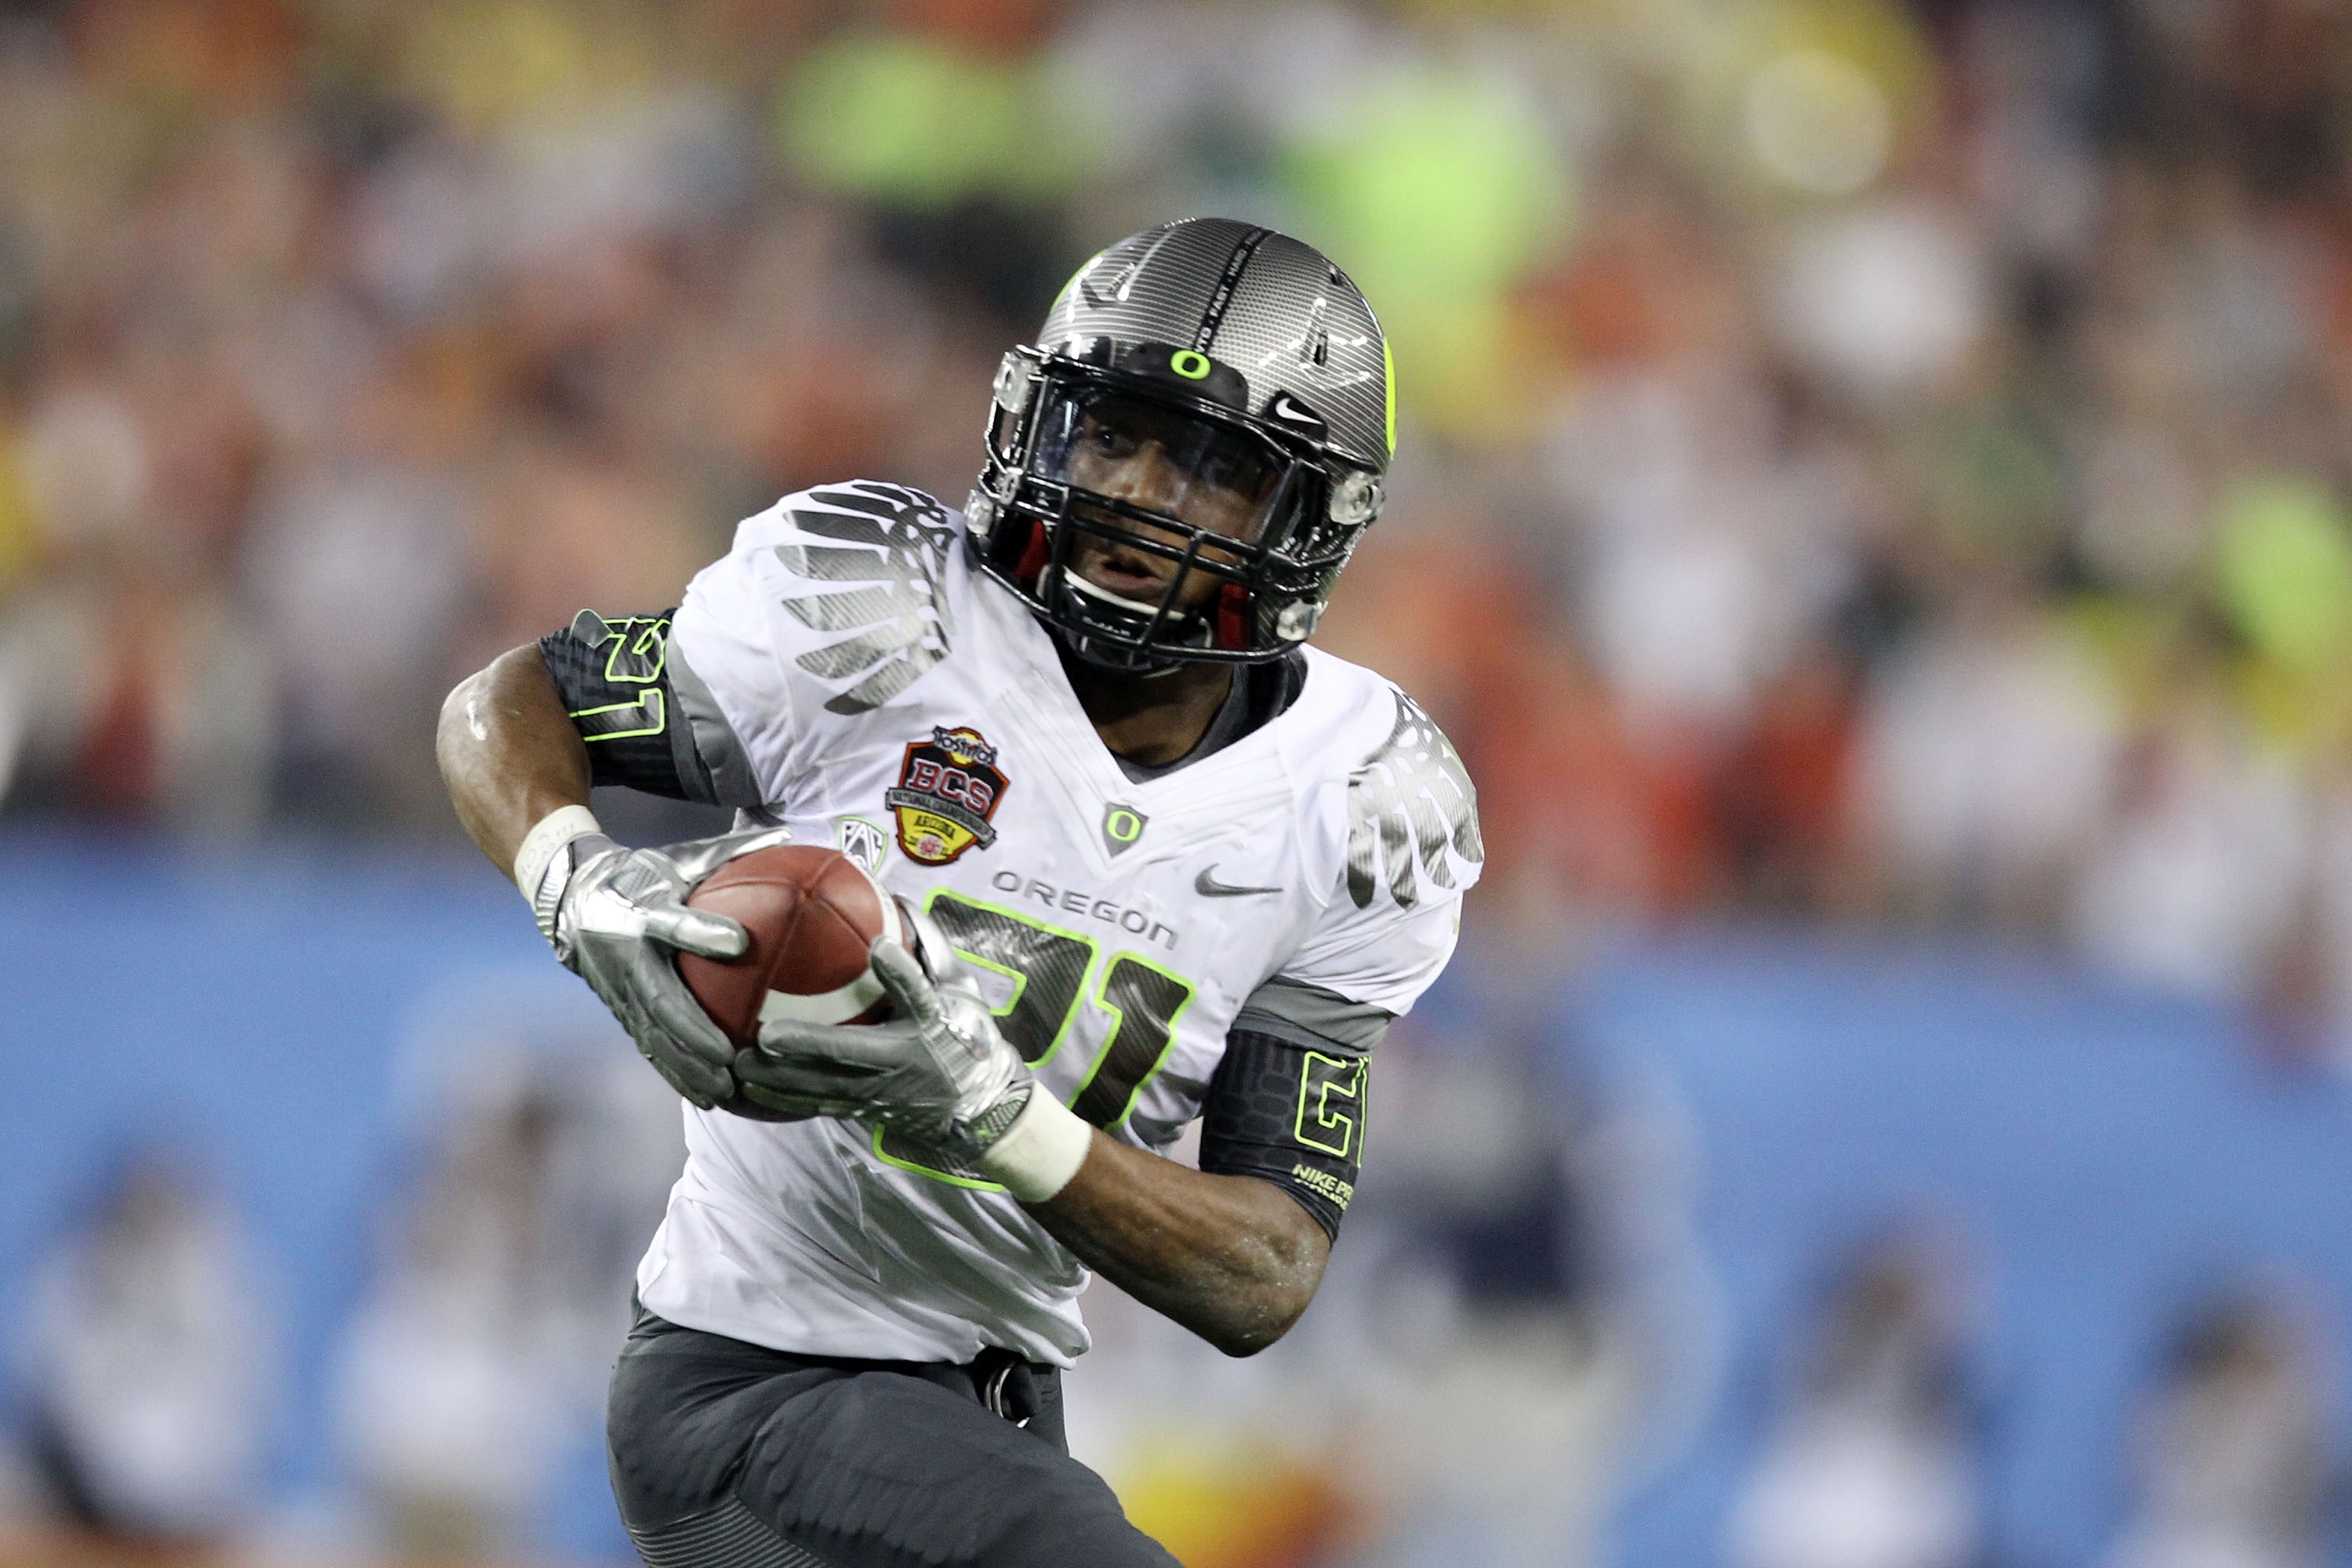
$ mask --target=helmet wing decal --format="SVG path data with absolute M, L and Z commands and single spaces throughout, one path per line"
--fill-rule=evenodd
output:
M 1447 847 L 1471 865 L 1484 862 L 1483 843 L 1476 818 L 1475 789 L 1454 747 L 1427 714 L 1402 692 L 1396 692 L 1396 721 L 1387 740 L 1351 773 L 1349 783 L 1348 885 L 1351 900 L 1360 909 L 1369 905 L 1380 888 L 1382 869 L 1391 893 L 1401 907 L 1410 908 L 1419 900 L 1417 866 L 1441 889 L 1455 886 Z
M 1174 236 L 1177 230 L 1175 226 L 1169 226 L 1138 256 L 1128 261 L 1107 290 L 1097 290 L 1090 276 L 1109 252 L 1100 253 L 1078 271 L 1072 280 L 1079 289 L 1087 303 L 1097 308 L 1127 301 L 1136 276 Z
M 956 630 L 944 581 L 946 558 L 957 535 L 942 507 L 927 496 L 893 487 L 869 486 L 811 492 L 811 500 L 855 510 L 831 512 L 799 507 L 789 515 L 802 533 L 839 542 L 834 545 L 780 543 L 773 552 L 787 571 L 810 583 L 871 584 L 847 591 L 786 596 L 782 607 L 813 630 L 855 634 L 798 657 L 796 665 L 824 680 L 860 679 L 825 701 L 825 710 L 848 716 L 882 706 L 945 658 Z

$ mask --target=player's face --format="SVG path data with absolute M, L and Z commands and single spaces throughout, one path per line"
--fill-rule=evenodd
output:
M 1080 489 L 1157 512 L 1223 538 L 1255 543 L 1282 477 L 1282 467 L 1271 451 L 1246 437 L 1170 409 L 1120 397 L 1093 398 L 1079 413 L 1066 463 L 1067 479 Z M 1179 573 L 1179 563 L 1091 532 L 1078 532 L 1072 542 L 1070 567 L 1103 589 L 1136 603 L 1157 605 Z M 1200 608 L 1216 590 L 1220 581 L 1207 573 L 1186 573 L 1176 608 L 1186 613 Z M 1120 516 L 1117 527 L 1181 548 L 1184 535 Z M 1237 566 L 1240 557 L 1207 546 L 1201 556 Z

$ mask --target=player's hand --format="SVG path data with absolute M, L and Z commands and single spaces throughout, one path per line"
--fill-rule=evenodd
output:
M 734 1071 L 750 1099 L 783 1109 L 854 1107 L 855 1117 L 890 1127 L 938 1150 L 971 1162 L 992 1146 L 1026 1106 L 1035 1080 L 935 927 L 919 914 L 914 917 L 927 954 L 933 955 L 941 972 L 936 978 L 906 947 L 886 937 L 875 940 L 869 961 L 894 1005 L 891 1017 L 878 1024 L 830 1026 L 780 1019 L 763 1023 L 756 1047 L 737 1058 Z
M 772 828 L 697 840 L 659 849 L 629 849 L 597 833 L 571 839 L 550 867 L 533 901 L 535 913 L 559 960 L 581 976 L 608 1006 L 654 1068 L 687 1100 L 706 1110 L 734 1093 L 732 1045 L 690 994 L 673 961 L 678 950 L 721 961 L 740 957 L 749 945 L 744 929 L 732 919 L 685 907 L 684 900 L 695 883 L 733 857 L 789 839 L 785 829 Z

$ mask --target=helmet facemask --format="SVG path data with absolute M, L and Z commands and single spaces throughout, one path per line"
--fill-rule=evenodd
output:
M 1195 661 L 1238 663 L 1276 658 L 1311 635 L 1339 569 L 1379 507 L 1377 476 L 1338 460 L 1317 431 L 1249 416 L 1242 376 L 1196 353 L 1142 343 L 1116 353 L 1107 342 L 1083 355 L 1014 349 L 999 374 L 986 468 L 967 510 L 982 566 L 1022 595 L 1085 661 L 1105 668 L 1148 675 Z

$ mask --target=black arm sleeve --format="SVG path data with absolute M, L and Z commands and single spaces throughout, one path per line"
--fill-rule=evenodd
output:
M 1367 1099 L 1369 1056 L 1321 1050 L 1251 1030 L 1233 1030 L 1204 1102 L 1200 1168 L 1206 1173 L 1258 1176 L 1282 1187 L 1335 1239 L 1359 1175 Z
M 595 785 L 615 784 L 673 798 L 717 804 L 719 796 L 710 772 L 698 753 L 691 726 L 680 710 L 668 658 L 672 612 L 610 618 L 584 609 L 564 631 L 541 639 L 539 648 L 572 722 L 586 743 Z

